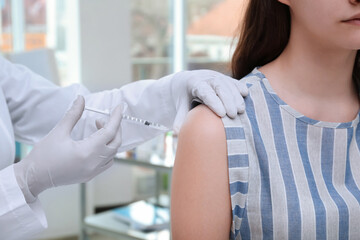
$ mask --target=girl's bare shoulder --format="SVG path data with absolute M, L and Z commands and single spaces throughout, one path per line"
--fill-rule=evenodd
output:
M 225 141 L 225 135 L 224 126 L 220 117 L 214 113 L 211 109 L 204 105 L 200 105 L 190 111 L 185 122 L 183 126 L 183 132 L 190 131 L 192 136 L 197 136 L 200 138 L 216 138 L 212 141 L 220 140 L 220 138 Z

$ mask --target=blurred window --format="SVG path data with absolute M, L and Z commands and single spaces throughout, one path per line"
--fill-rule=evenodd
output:
M 1 20 L 0 41 L 0 45 L 1 51 L 6 52 L 12 51 L 13 46 L 12 41 L 12 27 L 11 6 L 11 0 L 2 0 L 0 1 L 1 13 Z
M 183 50 L 185 57 L 185 68 L 190 70 L 197 69 L 213 69 L 227 74 L 231 73 L 229 64 L 233 51 L 232 46 L 236 45 L 235 33 L 245 6 L 246 0 L 159 0 L 155 1 L 141 0 L 132 0 L 132 42 L 133 76 L 134 80 L 152 78 L 158 78 L 172 72 L 172 65 L 173 52 L 171 40 L 173 27 L 171 14 L 179 10 L 175 8 L 175 1 L 184 1 L 185 9 L 183 23 L 185 26 L 185 46 Z
M 46 0 L 24 0 L 25 27 L 25 50 L 29 50 L 46 47 Z
M 236 30 L 245 0 L 158 0 L 154 1 L 144 0 L 131 0 L 131 49 L 133 80 L 146 79 L 157 79 L 172 72 L 173 53 L 172 36 L 173 32 L 172 13 L 176 13 L 174 1 L 184 1 L 185 9 L 183 22 L 185 26 L 185 46 L 183 50 L 185 57 L 185 69 L 212 69 L 226 73 L 230 72 L 229 63 L 232 53 L 231 46 L 234 40 L 233 36 Z M 28 50 L 45 47 L 55 48 L 61 78 L 65 85 L 76 79 L 71 74 L 72 58 L 70 47 L 71 35 L 74 31 L 74 24 L 68 20 L 72 10 L 68 7 L 70 0 L 0 0 L 1 14 L 0 47 L 2 52 L 10 52 L 16 50 Z M 23 41 L 23 49 L 16 48 L 16 41 Z M 21 17 L 24 23 L 20 25 L 16 17 Z M 18 33 L 19 26 L 23 30 L 23 34 Z M 11 9 L 16 2 L 16 8 Z M 15 39 L 20 37 L 24 39 Z
M 42 48 L 46 46 L 46 0 L 30 0 L 16 1 L 16 3 L 22 4 L 15 7 L 13 6 L 15 1 L 8 0 L 0 0 L 1 14 L 1 27 L 0 44 L 0 48 L 2 52 L 10 52 L 14 50 L 14 29 L 16 28 L 20 30 L 25 39 L 16 39 L 19 41 L 23 41 L 23 49 L 15 49 L 18 50 L 30 50 L 38 48 Z M 22 18 L 24 21 L 24 29 L 20 29 L 22 28 L 14 25 L 14 17 L 18 17 L 21 22 Z
M 73 70 L 71 67 L 74 59 L 72 51 L 68 49 L 67 43 L 69 40 L 68 31 L 74 32 L 75 25 L 69 22 L 71 12 L 68 5 L 70 0 L 0 0 L 1 14 L 0 45 L 0 50 L 3 54 L 15 51 L 27 51 L 42 48 L 50 48 L 54 50 L 55 55 L 58 65 L 58 71 L 61 81 L 61 85 L 67 85 L 78 81 L 78 79 L 72 75 Z
M 188 25 L 186 33 L 187 59 L 187 65 L 188 69 L 210 69 L 219 71 L 229 75 L 231 73 L 229 64 L 233 52 L 231 47 L 234 42 L 234 38 L 236 31 L 244 5 L 245 0 L 188 0 L 187 4 L 188 18 Z
M 157 79 L 169 73 L 170 71 L 171 58 L 169 49 L 171 36 L 169 30 L 171 25 L 169 22 L 169 4 L 168 0 L 158 0 L 154 1 L 144 0 L 131 0 L 131 15 L 131 40 L 132 44 L 131 49 L 133 72 L 133 80 L 146 79 Z

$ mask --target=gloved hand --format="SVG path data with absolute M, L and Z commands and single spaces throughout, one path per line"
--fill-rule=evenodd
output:
M 244 99 L 242 98 L 248 96 L 248 89 L 246 85 L 238 80 L 232 78 L 228 76 L 212 70 L 196 70 L 192 71 L 186 71 L 177 73 L 172 84 L 172 93 L 175 103 L 177 112 L 173 127 L 174 131 L 177 132 L 180 130 L 181 126 L 184 121 L 189 110 L 192 99 L 197 98 L 199 99 L 220 117 L 227 115 L 231 118 L 233 118 L 239 113 L 244 112 L 245 108 Z M 183 81 L 187 81 L 185 85 Z M 184 92 L 188 93 L 185 96 Z
M 64 185 L 86 182 L 110 167 L 113 163 L 113 158 L 121 144 L 121 137 L 118 130 L 122 119 L 122 107 L 119 106 L 114 109 L 107 124 L 88 138 L 78 141 L 74 141 L 70 136 L 71 131 L 81 116 L 84 109 L 84 98 L 79 96 L 62 120 L 58 124 L 47 136 L 34 146 L 33 150 L 21 161 L 14 165 L 15 176 L 22 190 L 27 201 L 31 202 L 35 200 L 39 193 L 49 188 Z

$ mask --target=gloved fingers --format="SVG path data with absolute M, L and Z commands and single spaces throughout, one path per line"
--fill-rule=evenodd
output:
M 212 79 L 210 82 L 210 84 L 215 90 L 217 94 L 223 103 L 227 115 L 231 118 L 235 118 L 238 113 L 243 113 L 245 110 L 245 106 L 243 96 L 247 96 L 248 92 L 247 86 L 239 81 L 225 75 L 221 75 L 220 77 Z
M 100 159 L 101 159 L 98 164 L 97 168 L 100 169 L 104 168 L 104 166 L 108 165 L 110 162 L 112 166 L 112 163 L 117 152 L 117 148 L 107 147 L 109 146 L 104 146 L 104 147 L 100 152 Z
M 103 158 L 110 158 L 115 156 L 117 152 L 117 148 L 108 146 L 109 145 L 104 145 L 97 148 L 97 153 Z
M 83 181 L 80 182 L 87 182 L 94 178 L 96 176 L 97 176 L 112 166 L 114 162 L 114 158 L 103 157 L 103 161 L 100 161 L 96 167 L 93 170 L 92 174 L 89 175 L 85 177 Z
M 114 125 L 115 129 L 115 133 L 114 131 L 115 137 L 106 145 L 110 148 L 114 148 L 116 153 L 117 149 L 121 146 L 122 141 L 121 126 L 122 114 L 123 110 L 123 106 L 121 106 L 119 112 L 115 114 L 119 114 L 121 116 L 120 119 L 120 124 Z
M 120 147 L 122 143 L 122 137 L 121 124 L 117 130 L 116 129 L 115 137 L 112 141 L 107 144 L 107 146 L 113 148 L 117 149 L 120 148 Z
M 61 129 L 61 133 L 62 132 L 69 135 L 76 124 L 81 117 L 82 114 L 84 110 L 85 105 L 85 101 L 83 97 L 84 96 L 78 96 L 76 100 L 74 101 L 72 106 L 67 112 L 56 128 Z
M 114 139 L 107 144 L 107 146 L 110 148 L 114 148 L 116 152 L 117 150 L 121 145 L 122 141 L 122 132 L 121 125 L 120 123 L 117 127 L 116 132 L 115 130 L 115 135 Z M 124 113 L 124 105 L 122 107 L 121 114 L 121 116 L 123 111 Z
M 245 111 L 245 103 L 243 98 L 241 97 L 239 97 L 237 101 L 236 99 L 237 113 L 244 113 Z
M 245 83 L 244 83 L 240 81 L 236 80 L 236 86 L 238 90 L 243 97 L 246 97 L 248 94 L 249 93 L 248 88 Z
M 120 105 L 115 108 L 111 114 L 109 121 L 105 125 L 105 126 L 96 132 L 91 135 L 89 139 L 90 143 L 94 146 L 96 146 L 110 143 L 115 137 L 118 131 L 117 131 L 120 125 L 122 118 L 122 106 Z
M 235 90 L 231 88 L 227 88 L 226 90 L 226 84 L 222 85 L 222 84 L 217 83 L 214 88 L 217 95 L 221 100 L 226 111 L 226 113 L 229 117 L 234 118 L 237 114 L 237 102 L 240 100 L 239 95 Z M 223 80 L 226 81 L 228 80 Z
M 206 105 L 220 117 L 224 117 L 226 114 L 226 110 L 223 104 L 223 103 L 219 97 L 216 93 L 214 88 L 211 85 L 207 84 L 199 84 L 198 88 L 197 86 L 197 91 L 193 91 L 195 92 L 193 93 L 197 95 L 195 96 L 202 100 L 202 102 Z
M 188 98 L 185 97 L 180 99 L 180 103 L 178 108 L 177 111 L 173 125 L 173 129 L 176 134 L 178 134 L 180 130 L 182 125 L 184 122 L 188 112 L 189 112 L 190 108 L 190 103 Z
M 117 149 L 109 147 L 105 145 L 101 148 L 96 150 L 98 155 L 98 156 L 93 158 L 94 163 L 93 163 L 97 172 L 111 161 L 113 160 L 116 155 L 117 151 Z
M 243 94 L 247 94 L 247 88 L 242 88 L 243 84 L 238 85 L 239 81 L 231 78 L 228 78 L 223 80 L 230 84 L 229 85 L 227 89 L 230 93 L 229 95 L 231 95 L 233 99 L 231 100 L 233 105 L 236 110 L 236 113 L 235 115 L 228 114 L 230 118 L 235 118 L 235 117 L 237 113 L 243 113 L 245 109 L 244 99 L 242 95 Z M 228 106 L 231 107 L 231 104 Z
M 107 124 L 106 123 L 105 119 L 96 119 L 95 122 L 95 124 L 98 130 L 102 128 L 105 128 L 103 127 Z
M 238 91 L 241 95 L 238 95 L 238 92 L 237 95 L 239 99 L 235 102 L 237 102 L 237 107 L 238 113 L 242 113 L 245 112 L 245 107 L 244 96 L 245 98 L 248 94 L 248 88 L 245 83 L 243 83 L 239 81 L 235 84 Z
M 105 164 L 99 168 L 99 173 L 103 172 L 109 168 L 114 164 L 114 158 L 110 158 L 106 163 L 105 161 Z

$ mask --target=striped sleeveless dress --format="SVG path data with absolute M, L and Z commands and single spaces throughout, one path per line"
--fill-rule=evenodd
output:
M 229 176 L 232 211 L 232 225 L 230 239 L 360 239 L 360 139 L 359 114 L 353 122 L 341 123 L 332 123 L 313 120 L 297 112 L 280 99 L 273 90 L 265 77 L 256 67 L 250 74 L 241 80 L 249 86 L 249 96 L 245 98 L 246 112 L 237 116 L 235 119 L 223 118 L 227 141 L 227 145 Z

